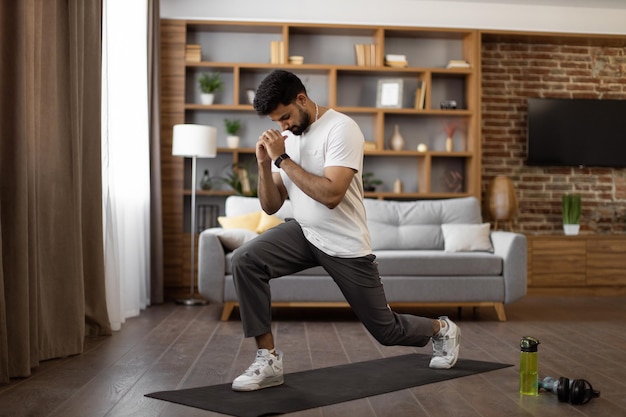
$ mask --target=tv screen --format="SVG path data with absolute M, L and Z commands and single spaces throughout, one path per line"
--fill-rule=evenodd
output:
M 528 115 L 527 164 L 538 166 L 588 166 L 611 167 L 626 167 L 626 100 L 561 99 L 543 98 L 528 98 Z

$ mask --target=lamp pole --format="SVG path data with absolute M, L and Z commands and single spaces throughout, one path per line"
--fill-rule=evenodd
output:
M 195 261 L 195 239 L 196 221 L 195 217 L 196 213 L 196 182 L 197 160 L 197 155 L 192 155 L 192 172 L 191 195 L 191 228 L 190 232 L 191 240 L 190 245 L 191 249 L 190 258 L 190 293 L 189 298 L 177 300 L 177 303 L 190 306 L 207 304 L 206 300 L 194 297 L 194 283 Z

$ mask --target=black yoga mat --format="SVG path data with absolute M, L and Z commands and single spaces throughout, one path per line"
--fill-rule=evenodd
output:
M 287 374 L 283 385 L 252 392 L 233 392 L 230 383 L 218 385 L 171 391 L 164 391 L 147 394 L 148 397 L 221 413 L 242 417 L 253 417 L 288 413 L 377 395 L 417 386 L 504 368 L 512 365 L 471 360 L 459 359 L 454 368 L 446 370 L 437 370 L 428 368 L 430 356 L 422 354 L 411 354 L 381 359 Z

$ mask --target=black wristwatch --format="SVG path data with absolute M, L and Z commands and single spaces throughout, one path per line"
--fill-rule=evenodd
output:
M 280 169 L 280 165 L 285 159 L 289 159 L 290 158 L 288 154 L 286 153 L 284 153 L 278 157 L 274 162 L 275 166 Z

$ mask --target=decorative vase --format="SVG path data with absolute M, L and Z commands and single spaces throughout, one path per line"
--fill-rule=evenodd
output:
M 510 178 L 503 176 L 496 176 L 492 181 L 490 185 L 488 194 L 489 200 L 489 210 L 491 217 L 495 221 L 494 229 L 498 229 L 498 221 L 506 221 L 509 223 L 509 227 L 512 231 L 512 221 L 516 214 L 518 206 L 514 186 Z
M 200 182 L 200 186 L 202 190 L 210 190 L 212 187 L 212 181 L 209 175 L 209 170 L 205 170 Z
M 403 184 L 402 182 L 399 178 L 395 180 L 393 186 L 393 192 L 396 193 L 402 193 L 403 189 Z
M 239 147 L 240 140 L 239 136 L 232 135 L 228 135 L 230 136 L 227 136 L 227 144 L 228 148 L 234 149 Z
M 452 137 L 447 137 L 445 143 L 445 150 L 448 152 L 452 152 L 454 147 L 454 143 Z
M 253 104 L 254 99 L 256 94 L 254 89 L 250 89 L 246 90 L 246 93 L 249 104 Z
M 566 235 L 578 235 L 579 233 L 580 225 L 578 224 L 563 224 L 563 228 L 565 236 Z
M 394 127 L 394 132 L 392 136 L 389 141 L 391 149 L 396 150 L 394 151 L 399 151 L 403 149 L 405 143 L 404 139 L 399 130 L 399 126 L 396 124 Z
M 212 93 L 202 93 L 201 96 L 201 103 L 205 105 L 212 105 L 214 101 L 214 94 Z

